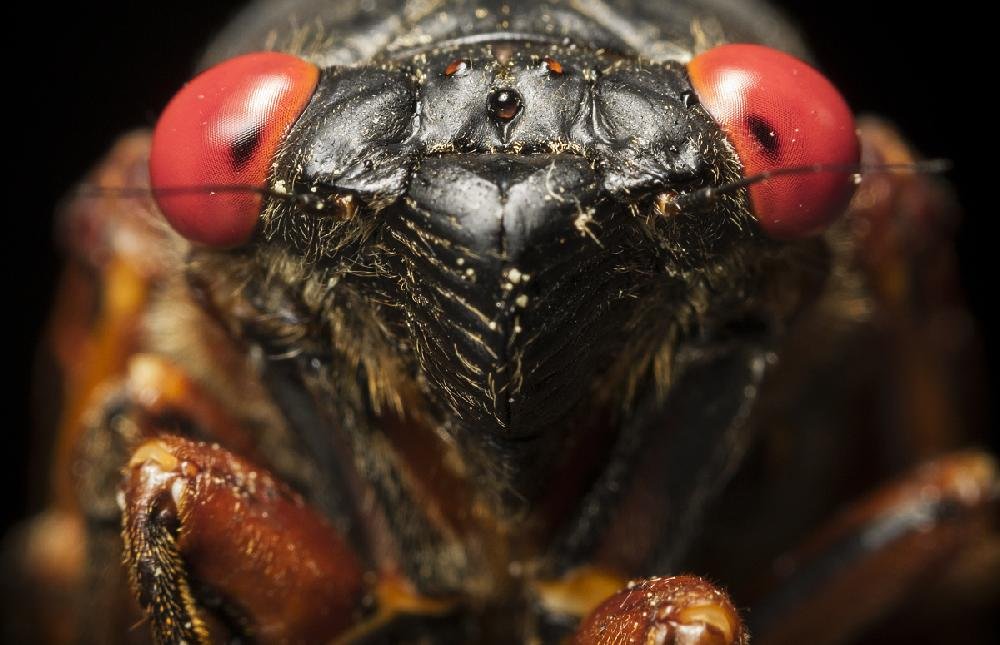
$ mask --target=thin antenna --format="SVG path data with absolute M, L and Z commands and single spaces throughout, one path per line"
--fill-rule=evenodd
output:
M 697 205 L 711 203 L 718 197 L 778 177 L 802 174 L 831 173 L 858 175 L 901 173 L 928 174 L 937 174 L 949 171 L 953 166 L 952 161 L 945 159 L 933 159 L 908 163 L 864 164 L 817 164 L 777 168 L 728 183 L 699 189 L 691 192 L 671 196 L 659 205 L 664 212 L 677 212 Z
M 347 217 L 352 216 L 358 207 L 355 197 L 349 193 L 319 194 L 312 191 L 289 190 L 281 181 L 273 188 L 268 188 L 256 186 L 231 184 L 227 185 L 209 185 L 173 186 L 153 188 L 84 185 L 77 189 L 76 195 L 87 198 L 118 197 L 139 199 L 151 196 L 181 196 L 189 194 L 254 193 L 277 200 L 294 203 L 299 206 L 316 211 L 330 210 L 335 207 L 345 212 Z M 316 187 L 325 187 L 322 183 Z

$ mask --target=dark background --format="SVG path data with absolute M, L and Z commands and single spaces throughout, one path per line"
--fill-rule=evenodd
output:
M 29 408 L 29 383 L 38 337 L 47 315 L 60 261 L 52 244 L 51 222 L 57 202 L 109 146 L 119 133 L 137 126 L 152 125 L 159 110 L 186 79 L 199 50 L 239 3 L 232 0 L 177 0 L 173 2 L 87 3 L 58 9 L 44 2 L 21 20 L 6 21 L 8 39 L 16 32 L 33 43 L 31 51 L 8 51 L 5 102 L 14 115 L 6 120 L 8 173 L 4 186 L 6 254 L 5 288 L 13 292 L 2 314 L 13 326 L 6 336 L 10 399 L 5 408 L 11 412 L 3 429 L 6 460 L 0 518 L 0 531 L 29 508 L 25 489 L 30 461 L 25 457 L 32 424 Z M 951 158 L 956 166 L 951 176 L 967 214 L 957 236 L 964 291 L 980 323 L 991 365 L 996 365 L 996 314 L 988 311 L 996 256 L 989 223 L 995 216 L 992 201 L 997 182 L 995 164 L 985 161 L 996 156 L 995 108 L 985 96 L 996 74 L 990 67 L 995 56 L 981 52 L 999 37 L 986 31 L 988 20 L 974 15 L 969 0 L 951 1 L 934 10 L 917 10 L 915 3 L 844 0 L 837 2 L 786 2 L 781 3 L 801 26 L 824 70 L 858 112 L 876 112 L 894 121 L 926 156 Z

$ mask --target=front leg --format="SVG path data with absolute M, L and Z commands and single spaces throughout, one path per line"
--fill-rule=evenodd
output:
M 609 597 L 582 621 L 572 641 L 572 645 L 609 645 L 621 643 L 647 643 L 683 645 L 745 645 L 749 640 L 738 613 L 726 593 L 701 578 L 690 576 L 661 577 L 656 577 L 632 583 L 625 589 Z
M 952 603 L 968 605 L 995 593 L 1000 575 L 1000 537 L 997 533 L 997 511 L 1000 504 L 1000 471 L 995 460 L 985 453 L 967 452 L 944 456 L 925 464 L 846 509 L 797 552 L 777 561 L 768 591 L 749 615 L 755 640 L 770 645 L 792 645 L 805 642 L 830 645 L 854 641 L 880 619 L 905 607 L 907 625 L 933 624 L 934 617 L 907 607 L 923 593 L 934 594 L 932 613 L 942 611 Z M 928 642 L 946 641 L 953 635 L 920 634 Z M 977 638 L 965 634 L 966 642 L 978 642 Z
M 1000 560 L 997 556 L 996 512 L 1000 499 L 1000 478 L 995 460 L 982 453 L 970 452 L 950 455 L 924 465 L 845 511 L 797 554 L 783 559 L 766 597 L 750 613 L 755 641 L 776 645 L 850 642 L 879 618 L 907 603 L 921 587 L 920 583 L 958 563 L 964 553 L 975 558 L 974 566 L 961 566 L 962 576 L 939 577 L 931 587 L 940 588 L 945 582 L 965 593 L 995 589 Z M 682 576 L 642 580 L 608 598 L 582 621 L 573 641 L 574 645 L 601 645 L 614 643 L 739 644 L 747 641 L 747 633 L 726 594 L 698 577 Z M 924 616 L 911 616 L 910 622 L 919 622 Z
M 343 537 L 291 490 L 262 469 L 214 445 L 172 437 L 163 437 L 147 441 L 133 453 L 126 471 L 122 502 L 126 565 L 141 605 L 150 616 L 155 641 L 163 643 L 206 643 L 209 632 L 199 604 L 212 607 L 232 631 L 265 642 L 328 642 L 358 619 L 363 593 L 363 568 Z

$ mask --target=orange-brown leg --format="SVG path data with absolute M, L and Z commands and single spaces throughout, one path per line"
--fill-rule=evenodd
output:
M 876 621 L 930 590 L 940 608 L 953 600 L 969 603 L 969 596 L 996 592 L 1000 578 L 1000 536 L 996 533 L 1000 498 L 1000 475 L 992 456 L 968 451 L 932 461 L 845 511 L 799 552 L 782 560 L 768 585 L 771 590 L 748 614 L 752 629 L 746 630 L 726 593 L 698 577 L 682 576 L 641 580 L 608 598 L 583 619 L 572 642 L 576 645 L 596 645 L 627 642 L 693 644 L 738 644 L 747 642 L 748 630 L 756 644 L 789 645 L 801 643 L 830 644 L 852 642 Z M 944 597 L 949 591 L 963 592 L 954 599 Z
M 254 434 L 176 366 L 155 355 L 135 355 L 119 385 L 108 384 L 95 392 L 76 451 L 76 492 L 86 532 L 84 563 L 75 583 L 79 618 L 72 637 L 80 642 L 143 642 L 150 629 L 134 626 L 141 611 L 129 593 L 121 565 L 125 561 L 159 642 L 204 641 L 206 624 L 213 633 L 253 634 L 258 641 L 313 640 L 296 634 L 329 634 L 352 623 L 360 597 L 360 565 L 336 531 L 287 487 L 261 466 L 260 429 Z M 178 431 L 211 441 L 211 445 L 176 437 Z M 185 469 L 177 472 L 168 469 L 174 456 Z M 122 552 L 123 509 L 128 550 Z M 314 613 L 316 601 L 326 603 Z M 59 615 L 56 606 L 47 613 Z M 229 449 L 248 457 L 236 457 Z
M 970 452 L 951 455 L 932 461 L 845 511 L 797 553 L 779 561 L 769 586 L 772 591 L 748 613 L 755 642 L 773 645 L 802 643 L 829 644 L 855 641 L 875 622 L 928 591 L 935 596 L 935 610 L 942 610 L 954 601 L 966 603 L 968 593 L 990 592 L 996 593 L 1000 572 L 1000 536 L 996 533 L 1000 495 L 1000 478 L 994 458 L 982 453 Z M 949 598 L 948 587 L 954 590 L 965 587 L 965 597 Z M 908 612 L 908 623 L 928 622 L 925 617 Z M 924 634 L 929 643 L 937 640 L 933 635 Z M 969 567 L 969 558 L 976 558 L 975 564 Z
M 263 642 L 323 642 L 337 635 L 357 620 L 363 593 L 363 568 L 343 537 L 295 494 L 266 471 L 216 446 L 165 436 L 147 441 L 132 454 L 126 473 L 122 503 L 125 561 L 140 602 L 150 615 L 155 639 L 160 642 L 206 643 L 208 631 L 195 597 L 197 589 L 205 589 L 218 615 L 239 633 Z
M 621 643 L 670 643 L 676 645 L 746 645 L 748 636 L 737 611 L 725 592 L 703 579 L 692 576 L 675 577 L 651 578 L 632 583 L 625 589 L 613 595 L 584 618 L 572 640 L 573 645 L 609 645 Z
M 260 642 L 324 639 L 353 623 L 361 592 L 361 565 L 340 535 L 286 486 L 260 465 L 255 435 L 178 367 L 158 356 L 138 354 L 130 360 L 124 382 L 94 405 L 100 412 L 81 442 L 81 499 L 90 523 L 121 525 L 126 549 L 114 560 L 124 561 L 140 604 L 150 618 L 154 640 L 161 642 L 206 642 L 208 625 L 251 636 Z M 89 533 L 94 562 L 109 562 L 110 556 L 93 551 L 119 548 L 108 531 L 95 526 Z M 185 432 L 214 442 L 209 444 L 176 437 L 175 432 Z

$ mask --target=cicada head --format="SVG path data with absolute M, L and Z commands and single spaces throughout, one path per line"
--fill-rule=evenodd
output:
M 804 173 L 739 187 L 744 178 L 792 166 L 857 163 L 857 145 L 850 113 L 836 91 L 808 65 L 769 48 L 725 45 L 684 63 L 643 63 L 614 53 L 526 43 L 471 45 L 459 42 L 365 66 L 322 68 L 285 54 L 251 54 L 221 63 L 184 88 L 162 116 L 154 137 L 151 166 L 153 187 L 166 220 L 193 245 L 192 279 L 213 295 L 216 309 L 236 317 L 233 328 L 276 355 L 298 355 L 339 375 L 330 382 L 353 383 L 359 414 L 421 410 L 491 467 L 512 463 L 537 473 L 571 432 L 600 441 L 609 424 L 643 396 L 665 397 L 687 346 L 732 342 L 743 333 L 757 342 L 782 326 L 823 276 L 823 261 L 796 262 L 797 255 L 822 248 L 812 237 L 835 220 L 850 192 L 849 173 Z M 209 187 L 197 195 L 175 190 L 192 183 Z M 227 192 L 224 185 L 253 187 Z

